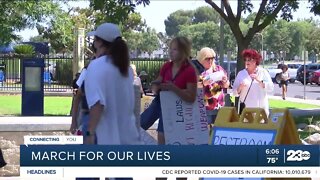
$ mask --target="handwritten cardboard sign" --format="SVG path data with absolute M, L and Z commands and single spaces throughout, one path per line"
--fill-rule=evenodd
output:
M 207 123 L 206 111 L 203 99 L 203 93 L 202 89 L 198 89 L 196 102 L 192 103 L 188 103 L 184 101 L 174 93 L 169 91 L 163 91 L 160 93 L 162 114 L 163 118 L 164 131 L 166 142 L 166 144 L 179 145 L 191 145 L 208 144 L 209 134 L 208 130 Z

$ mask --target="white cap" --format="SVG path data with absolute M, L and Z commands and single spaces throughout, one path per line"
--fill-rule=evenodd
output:
M 113 42 L 116 38 L 121 37 L 121 34 L 119 29 L 118 26 L 112 23 L 104 23 L 100 25 L 99 25 L 95 31 L 88 32 L 87 35 L 88 36 L 96 36 L 108 42 Z

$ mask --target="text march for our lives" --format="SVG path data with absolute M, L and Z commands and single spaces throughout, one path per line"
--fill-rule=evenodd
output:
M 209 146 L 205 145 L 195 146 L 129 146 L 75 145 L 28 145 L 30 146 L 20 145 L 20 152 L 21 174 L 30 176 L 37 172 L 52 172 L 50 169 L 57 173 L 63 168 L 61 175 L 67 175 L 68 170 L 73 169 L 73 170 L 87 168 L 86 173 L 90 176 L 90 168 L 101 168 L 106 170 L 98 173 L 105 173 L 106 177 L 122 177 L 124 172 L 134 174 L 126 174 L 126 176 L 133 176 L 141 173 L 145 173 L 145 168 L 151 168 L 155 175 L 163 176 L 163 173 L 171 172 L 175 175 L 176 172 L 182 172 L 182 175 L 190 176 L 189 175 L 185 173 L 196 172 L 201 173 L 191 175 L 191 176 L 206 177 L 205 170 L 210 170 L 209 172 L 225 173 L 230 172 L 235 172 L 236 177 L 245 177 L 238 172 L 246 172 L 246 169 L 253 170 L 264 169 L 265 173 L 272 172 L 271 170 L 283 169 L 282 175 L 298 173 L 296 169 L 307 175 L 311 175 L 320 174 L 319 164 L 319 146 L 288 145 L 248 146 Z M 228 171 L 231 167 L 237 171 Z M 179 171 L 177 171 L 182 169 L 191 171 Z M 116 171 L 110 173 L 111 169 Z M 44 171 L 34 171 L 39 169 Z M 117 176 L 108 176 L 110 175 L 119 175 Z M 263 175 L 259 174 L 260 178 Z M 291 171 L 284 171 L 287 169 Z
M 21 145 L 20 156 L 21 166 L 165 166 L 252 166 L 319 166 L 319 146 L 290 145 L 288 146 L 283 145 L 265 146 L 208 146 L 204 145 L 200 146 L 125 146 L 111 146 L 73 145 L 47 145 L 43 146 L 35 145 L 29 145 L 28 147 Z M 288 161 L 287 159 L 303 156 L 303 154 L 289 153 L 296 152 L 308 152 L 309 156 L 307 160 Z M 267 163 L 267 157 L 273 155 L 279 159 L 274 163 Z

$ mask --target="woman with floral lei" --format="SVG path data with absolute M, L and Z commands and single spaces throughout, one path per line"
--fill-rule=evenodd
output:
M 216 54 L 213 49 L 206 47 L 204 47 L 199 51 L 197 60 L 203 65 L 205 71 L 200 74 L 200 82 L 202 83 L 204 91 L 204 97 L 207 113 L 207 120 L 209 125 L 213 124 L 215 120 L 217 113 L 220 108 L 224 106 L 224 94 L 222 90 L 225 88 L 228 88 L 230 84 L 227 78 L 226 71 L 220 66 L 215 64 L 215 60 Z

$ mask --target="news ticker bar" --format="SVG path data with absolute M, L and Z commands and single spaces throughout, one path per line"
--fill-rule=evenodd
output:
M 20 167 L 20 177 L 54 177 L 58 178 L 91 177 L 132 177 L 140 179 L 154 177 L 189 177 L 194 178 L 209 177 L 213 178 L 215 177 L 232 178 L 236 177 L 241 178 L 260 178 L 264 177 L 277 178 L 296 177 L 294 178 L 303 177 L 320 177 L 320 167 Z
M 38 167 L 49 166 L 60 166 L 64 167 L 75 166 L 131 166 L 158 166 L 162 167 L 169 166 L 188 166 L 192 167 L 201 166 L 279 166 L 299 166 L 297 167 L 309 166 L 320 167 L 320 146 L 312 145 L 307 146 L 303 145 L 293 145 L 241 146 L 225 146 L 221 145 L 217 146 L 202 145 L 194 146 L 175 146 L 171 145 L 165 146 L 159 146 L 155 145 L 151 146 L 145 145 L 138 146 L 134 145 L 129 146 L 121 145 L 29 145 L 31 146 L 20 145 L 20 166 L 34 166 Z

